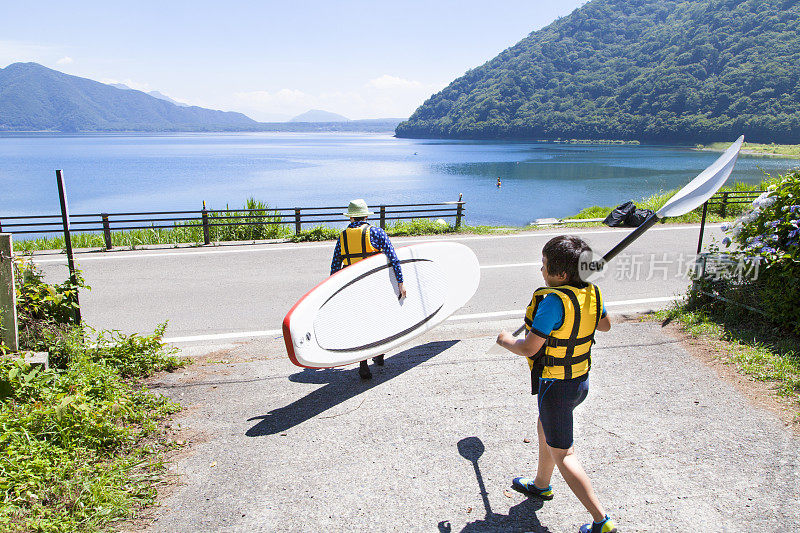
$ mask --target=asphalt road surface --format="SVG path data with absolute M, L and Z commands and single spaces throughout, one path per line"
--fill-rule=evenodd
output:
M 182 345 L 202 342 L 204 346 L 242 339 L 279 335 L 283 317 L 300 297 L 329 275 L 333 242 L 318 243 L 273 243 L 242 245 L 222 245 L 176 249 L 165 247 L 154 249 L 78 253 L 77 262 L 92 290 L 81 293 L 82 315 L 86 323 L 98 329 L 114 329 L 129 333 L 148 333 L 165 320 L 170 322 L 165 338 Z M 464 243 L 476 253 L 481 266 L 481 281 L 477 294 L 450 320 L 475 322 L 490 319 L 521 316 L 533 290 L 543 284 L 540 272 L 542 246 L 553 236 L 564 233 L 580 234 L 599 254 L 607 251 L 621 240 L 630 229 L 592 228 L 585 229 L 566 228 L 527 232 L 511 235 L 469 235 L 454 237 L 394 238 L 395 247 L 425 240 L 444 239 Z M 663 307 L 672 299 L 684 293 L 690 284 L 685 272 L 695 257 L 699 226 L 666 224 L 652 228 L 609 264 L 605 278 L 600 283 L 609 312 L 641 311 Z M 61 281 L 67 277 L 65 255 L 38 254 L 35 259 L 50 281 Z M 718 224 L 707 227 L 704 242 L 722 239 Z
M 516 328 L 533 289 L 541 285 L 540 248 L 558 229 L 504 236 L 465 236 L 454 239 L 473 248 L 482 266 L 480 289 L 469 303 L 444 324 L 387 355 L 385 367 L 373 366 L 373 380 L 361 381 L 353 367 L 314 371 L 293 366 L 286 356 L 279 329 L 282 318 L 297 299 L 328 275 L 332 243 L 239 245 L 79 254 L 78 262 L 93 290 L 82 294 L 83 316 L 93 327 L 145 333 L 169 318 L 168 336 L 188 354 L 206 354 L 185 369 L 152 377 L 150 387 L 184 406 L 169 431 L 186 446 L 167 463 L 173 479 L 146 520 L 124 526 L 124 530 L 267 532 L 323 531 L 538 532 L 573 532 L 590 518 L 556 471 L 553 478 L 554 500 L 545 503 L 510 490 L 512 477 L 536 473 L 536 406 L 525 361 L 509 353 L 489 353 L 498 330 Z M 698 226 L 667 225 L 653 228 L 613 262 L 601 284 L 614 325 L 609 333 L 600 333 L 593 351 L 589 398 L 575 410 L 575 448 L 604 506 L 624 532 L 699 531 L 705 532 L 786 531 L 800 524 L 800 440 L 773 412 L 756 405 L 652 321 L 626 320 L 624 314 L 662 307 L 688 287 L 685 271 L 696 251 Z M 629 230 L 592 229 L 563 231 L 582 235 L 600 253 L 612 248 Z M 36 257 L 50 280 L 61 281 L 66 275 L 63 256 L 41 254 Z M 719 227 L 713 225 L 705 238 L 720 237 Z M 423 239 L 393 239 L 396 247 Z

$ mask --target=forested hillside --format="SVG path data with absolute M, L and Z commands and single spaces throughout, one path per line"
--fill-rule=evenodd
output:
M 395 133 L 402 137 L 480 138 L 491 139 L 549 139 L 562 138 L 639 140 L 653 142 L 699 142 L 732 140 L 741 134 L 753 142 L 800 143 L 800 2 L 796 0 L 594 0 L 569 15 L 532 34 L 482 66 L 472 69 L 426 101 Z

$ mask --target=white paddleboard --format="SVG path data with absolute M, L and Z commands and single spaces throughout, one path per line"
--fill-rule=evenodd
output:
M 370 257 L 337 272 L 304 295 L 287 314 L 283 322 L 283 334 L 289 358 L 297 366 L 312 368 L 327 368 L 350 364 L 384 353 L 432 329 L 465 304 L 476 292 L 480 277 L 479 263 L 471 249 L 461 244 L 452 242 L 431 242 L 396 248 L 403 275 L 407 297 L 399 301 L 394 271 L 383 253 Z

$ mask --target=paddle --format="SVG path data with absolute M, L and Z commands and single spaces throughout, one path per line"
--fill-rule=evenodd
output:
M 740 136 L 719 158 L 668 200 L 659 210 L 649 217 L 638 227 L 604 255 L 594 270 L 602 270 L 607 262 L 615 257 L 662 218 L 679 216 L 687 213 L 700 206 L 710 198 L 726 181 L 734 168 L 744 137 Z M 512 334 L 516 338 L 524 329 L 524 324 Z M 498 344 L 489 349 L 491 353 L 495 347 L 500 348 Z

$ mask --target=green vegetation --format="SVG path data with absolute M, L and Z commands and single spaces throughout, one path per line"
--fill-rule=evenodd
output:
M 735 365 L 739 371 L 761 381 L 776 383 L 776 389 L 779 394 L 793 400 L 796 406 L 795 416 L 800 418 L 800 339 L 781 332 L 773 326 L 763 326 L 764 322 L 740 311 L 726 312 L 710 302 L 708 298 L 698 299 L 698 293 L 690 293 L 689 298 L 668 310 L 657 312 L 656 317 L 662 320 L 670 319 L 679 322 L 683 329 L 695 337 L 701 337 L 712 340 L 719 349 L 724 361 Z
M 268 205 L 253 198 L 249 198 L 241 211 L 230 211 L 226 213 L 209 213 L 209 237 L 212 242 L 239 241 L 246 241 L 281 238 L 287 238 L 293 234 L 288 225 L 282 223 L 281 216 L 275 211 L 271 211 Z M 160 229 L 156 228 L 111 232 L 112 245 L 116 247 L 127 247 L 132 249 L 143 245 L 193 243 L 200 244 L 204 242 L 203 231 L 199 220 L 185 223 L 175 223 L 174 228 Z M 65 249 L 63 234 L 52 237 L 15 241 L 15 250 L 26 252 L 40 250 Z M 103 233 L 71 233 L 73 248 L 105 248 L 105 243 Z M 215 224 L 240 222 L 237 226 L 215 226 Z M 254 213 L 246 210 L 259 210 Z
M 112 522 L 133 515 L 136 510 L 154 501 L 157 483 L 163 470 L 162 454 L 174 445 L 168 441 L 158 422 L 180 407 L 160 396 L 153 395 L 139 382 L 142 377 L 159 370 L 171 370 L 183 364 L 160 341 L 165 325 L 160 326 L 151 336 L 123 335 L 118 332 L 97 332 L 74 324 L 74 291 L 85 286 L 79 276 L 75 283 L 48 286 L 33 265 L 21 262 L 17 266 L 21 282 L 17 292 L 22 349 L 49 350 L 52 367 L 47 370 L 27 365 L 21 356 L 10 354 L 0 359 L 0 502 L 0 530 L 7 531 L 80 532 L 106 530 Z
M 743 144 L 741 152 L 753 155 L 778 156 L 785 157 L 800 158 L 800 145 L 796 144 L 791 145 L 770 143 L 772 144 L 751 143 L 745 142 Z M 729 147 L 730 143 L 724 143 L 719 142 L 706 145 L 697 145 L 696 148 L 702 150 L 723 151 Z
M 707 215 L 707 222 L 718 222 L 734 218 L 750 208 L 750 203 L 741 203 L 735 204 L 731 203 L 727 205 L 724 218 L 722 214 L 722 204 L 710 205 Z M 678 191 L 676 189 L 665 192 L 660 192 L 633 203 L 639 208 L 657 211 Z M 591 206 L 582 210 L 571 218 L 576 219 L 604 218 L 615 208 L 611 207 Z M 721 188 L 719 192 L 742 192 L 764 190 L 768 187 L 769 181 L 764 181 L 754 185 L 737 182 L 732 185 Z M 682 216 L 669 218 L 666 222 L 677 223 L 700 223 L 702 216 L 702 206 Z
M 570 14 L 537 31 L 483 65 L 473 69 L 430 98 L 396 129 L 397 136 L 475 139 L 615 139 L 654 142 L 708 142 L 736 138 L 743 133 L 748 141 L 800 143 L 800 3 L 783 0 L 593 0 Z
M 759 306 L 774 323 L 796 334 L 800 335 L 800 234 L 800 169 L 770 181 L 766 192 L 753 203 L 752 208 L 736 219 L 735 223 L 722 227 L 729 235 L 722 243 L 732 248 L 734 256 L 749 259 L 759 259 L 763 265 L 756 280 L 738 284 L 724 280 L 722 287 L 711 287 L 723 296 L 732 291 L 739 292 L 743 289 L 747 289 L 752 302 L 758 302 Z
M 708 334 L 713 338 L 727 341 L 730 360 L 742 370 L 758 379 L 778 382 L 781 394 L 788 395 L 800 404 L 800 260 L 800 204 L 800 171 L 795 171 L 784 176 L 768 180 L 766 190 L 735 222 L 722 227 L 728 235 L 722 244 L 731 247 L 731 253 L 721 254 L 717 248 L 712 249 L 685 302 L 666 313 L 667 317 L 679 319 L 690 332 Z

